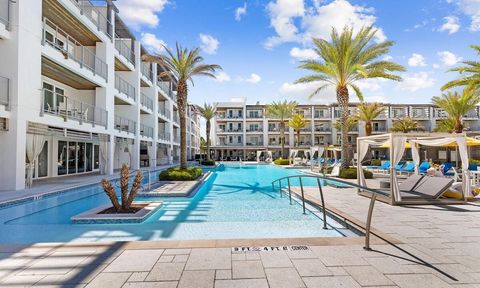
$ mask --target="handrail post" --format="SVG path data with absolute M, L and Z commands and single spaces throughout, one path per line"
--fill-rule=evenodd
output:
M 300 188 L 301 188 L 302 202 L 303 210 L 303 214 L 306 214 L 305 200 L 304 195 L 304 190 L 301 176 L 299 176 Z
M 365 244 L 364 248 L 365 250 L 370 251 L 371 250 L 370 245 L 370 235 L 371 223 L 373 211 L 374 206 L 376 198 L 376 194 L 374 193 L 372 193 L 372 195 L 369 207 L 367 218 L 365 236 Z
M 279 188 L 280 198 L 283 198 L 282 191 L 282 183 L 280 178 L 279 181 Z
M 289 197 L 290 205 L 292 205 L 291 191 L 290 178 L 287 178 L 288 187 Z
M 275 182 L 272 182 L 272 192 L 276 191 L 275 190 L 274 185 Z
M 320 182 L 320 178 L 317 178 L 317 182 L 320 194 L 322 204 L 323 220 L 324 224 L 323 225 L 323 229 L 327 229 L 327 225 L 326 210 L 324 199 L 322 187 Z

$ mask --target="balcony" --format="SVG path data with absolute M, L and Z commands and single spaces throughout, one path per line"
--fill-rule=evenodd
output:
M 7 78 L 0 76 L 0 105 L 4 105 L 8 110 L 10 106 L 10 80 Z
M 411 117 L 415 119 L 428 119 L 430 117 L 429 113 L 429 109 L 421 109 L 414 108 L 411 112 Z
M 115 87 L 119 92 L 124 94 L 126 97 L 131 99 L 134 101 L 136 100 L 135 93 L 135 87 L 130 84 L 122 78 L 117 74 L 115 74 Z
M 253 112 L 247 111 L 246 116 L 247 114 L 246 118 L 249 119 L 262 119 L 263 117 L 262 113 L 260 112 Z
M 385 127 L 372 127 L 372 133 L 385 133 L 387 132 L 387 128 Z
M 300 141 L 299 145 L 298 144 L 297 140 L 296 142 L 295 140 L 295 145 L 299 146 L 311 146 L 311 141 Z
M 243 132 L 243 128 L 235 128 L 237 129 L 233 128 L 229 129 L 231 128 L 225 130 L 227 131 L 224 132 L 235 133 L 241 133 Z
M 162 117 L 168 120 L 170 120 L 171 114 L 170 110 L 166 107 L 165 106 L 163 107 L 159 105 L 158 110 L 158 114 Z
M 448 113 L 446 112 L 442 109 L 438 108 L 434 108 L 434 118 L 446 118 L 448 117 Z
M 158 138 L 161 140 L 166 141 L 170 141 L 170 133 L 164 131 L 160 131 L 159 129 L 158 134 Z
M 135 66 L 135 56 L 134 52 L 131 48 L 127 43 L 132 43 L 132 39 L 123 39 L 116 36 L 115 41 L 115 47 L 118 52 L 122 56 L 130 63 L 134 66 Z
M 281 146 L 280 142 L 278 141 L 269 141 L 268 144 L 270 146 Z M 285 144 L 286 146 L 289 145 L 289 141 L 286 141 Z
M 303 133 L 311 133 L 312 131 L 312 130 L 309 126 L 308 128 L 304 128 L 300 129 L 300 132 Z
M 104 62 L 94 53 L 95 47 L 86 47 L 82 45 L 76 40 L 52 22 L 46 18 L 44 18 L 43 27 L 43 35 L 42 44 L 47 44 L 62 53 L 66 59 L 71 59 L 79 64 L 81 68 L 85 68 L 92 72 L 94 75 L 98 75 L 107 81 L 108 71 L 108 65 Z
M 11 0 L 0 0 L 0 23 L 2 23 L 4 24 L 6 29 L 9 30 L 10 20 L 11 12 L 11 8 L 10 6 Z
M 247 132 L 263 132 L 263 129 L 261 128 L 249 127 L 251 128 L 247 128 L 246 131 Z
M 149 81 L 153 82 L 153 75 L 152 64 L 149 62 L 142 62 L 141 65 L 141 74 L 149 80 Z
M 239 142 L 230 143 L 220 142 L 215 146 L 222 146 L 235 147 L 239 147 L 243 146 L 243 143 L 237 143 Z
M 479 117 L 479 115 L 477 109 L 473 109 L 463 116 L 463 118 L 476 119 L 480 118 Z
M 316 110 L 315 112 L 314 110 L 314 118 L 317 119 L 327 119 L 331 118 L 331 115 L 329 111 L 327 110 L 319 110 L 321 111 Z
M 174 133 L 173 142 L 177 143 L 180 143 L 180 135 L 176 134 L 175 135 Z
M 119 116 L 116 115 L 114 120 L 114 124 L 115 128 L 116 129 L 123 132 L 135 134 L 136 132 L 136 122 L 132 120 Z
M 144 137 L 153 138 L 153 128 L 143 124 L 140 124 L 140 135 Z
M 143 93 L 141 91 L 140 100 L 141 105 L 150 110 L 153 111 L 153 99 L 152 99 Z
M 107 36 L 112 40 L 112 24 L 96 6 L 89 0 L 71 0 L 71 2 L 77 6 L 80 10 L 81 14 L 86 16 L 94 25 L 98 30 L 103 32 Z
M 263 141 L 256 142 L 254 141 L 247 141 L 246 144 L 246 146 L 263 146 Z
M 60 117 L 67 121 L 67 119 L 76 120 L 81 124 L 84 123 L 90 123 L 94 125 L 99 125 L 107 127 L 108 121 L 108 112 L 105 110 L 97 107 L 66 96 L 47 89 L 43 89 L 43 94 L 41 106 L 42 117 L 44 113 Z
M 176 96 L 174 92 L 172 90 L 170 84 L 170 82 L 157 82 L 157 86 L 169 97 L 173 100 L 176 101 Z
M 329 127 L 315 127 L 314 131 L 317 132 L 331 132 L 331 128 Z
M 178 111 L 175 111 L 173 114 L 173 123 L 176 123 L 174 124 L 179 125 L 179 118 Z

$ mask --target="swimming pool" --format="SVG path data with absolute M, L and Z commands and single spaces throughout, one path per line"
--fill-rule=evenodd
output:
M 281 177 L 303 173 L 295 170 L 279 168 L 272 165 L 250 165 L 228 164 L 214 169 L 207 182 L 191 198 L 178 198 L 172 197 L 136 198 L 140 201 L 161 201 L 164 205 L 143 223 L 131 224 L 73 224 L 70 219 L 74 215 L 110 202 L 98 185 L 88 186 L 52 196 L 0 209 L 0 243 L 66 242 L 77 241 L 85 242 L 151 240 L 224 239 L 311 237 L 344 237 L 341 226 L 332 219 L 328 219 L 329 230 L 322 230 L 323 222 L 316 214 L 309 211 L 303 215 L 301 206 L 297 203 L 290 205 L 287 197 L 280 197 L 279 191 L 273 192 L 271 182 Z M 307 181 L 303 185 L 317 185 L 316 181 Z

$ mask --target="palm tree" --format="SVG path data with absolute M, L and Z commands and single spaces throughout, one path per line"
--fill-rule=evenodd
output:
M 370 136 L 372 133 L 372 121 L 382 114 L 385 110 L 385 108 L 379 103 L 374 102 L 376 103 L 361 103 L 358 107 L 358 112 L 357 119 L 365 122 L 365 126 L 366 136 Z
M 449 82 L 442 86 L 442 91 L 447 90 L 454 87 L 460 87 L 458 86 L 466 87 L 468 90 L 480 92 L 480 62 L 476 61 L 463 61 L 464 66 L 453 68 L 448 71 L 460 72 L 458 73 L 465 75 L 458 79 Z M 471 45 L 470 47 L 475 50 L 480 57 L 480 45 Z
M 432 98 L 432 102 L 436 105 L 441 108 L 448 113 L 449 117 L 453 119 L 455 123 L 454 126 L 454 133 L 463 133 L 463 125 L 462 120 L 463 116 L 473 109 L 475 109 L 477 104 L 480 102 L 480 94 L 477 94 L 477 92 L 466 87 L 461 95 L 457 92 L 448 92 L 440 96 L 436 96 Z
M 358 117 L 354 116 L 349 116 L 347 119 L 346 123 L 348 124 L 346 126 L 347 130 L 347 134 L 353 130 L 358 124 Z M 342 131 L 343 125 L 342 121 L 336 121 L 334 125 L 335 129 L 337 129 L 337 131 Z M 347 139 L 348 141 L 348 136 Z
M 136 174 L 131 187 L 130 191 L 128 191 L 129 185 L 129 169 L 127 164 L 123 164 L 120 171 L 120 181 L 121 199 L 121 203 L 119 203 L 116 193 L 114 185 L 109 180 L 105 179 L 101 179 L 101 185 L 111 202 L 113 207 L 113 210 L 118 213 L 128 213 L 132 212 L 132 204 L 141 186 L 141 182 L 143 178 L 143 173 L 139 170 Z
M 448 117 L 449 118 L 442 119 L 438 121 L 436 127 L 434 128 L 434 132 L 440 132 L 449 133 L 453 133 L 455 130 L 455 119 Z
M 286 158 L 285 153 L 285 131 L 286 123 L 287 119 L 291 117 L 294 111 L 298 104 L 296 101 L 289 101 L 285 100 L 283 101 L 274 102 L 271 104 L 266 105 L 266 113 L 269 118 L 279 119 L 280 123 L 279 125 L 280 133 L 281 154 L 283 158 Z
M 314 38 L 313 40 L 315 53 L 317 53 L 321 60 L 311 60 L 303 61 L 299 68 L 310 70 L 315 73 L 314 75 L 302 77 L 295 82 L 298 83 L 319 82 L 319 87 L 310 95 L 310 99 L 329 86 L 335 87 L 337 100 L 341 110 L 341 121 L 344 128 L 342 131 L 342 168 L 347 168 L 350 163 L 350 156 L 347 152 L 349 147 L 348 140 L 348 132 L 346 128 L 349 113 L 348 109 L 349 99 L 349 89 L 352 89 L 360 100 L 363 101 L 363 97 L 359 87 L 355 84 L 358 80 L 372 78 L 383 78 L 397 81 L 401 81 L 401 77 L 391 72 L 405 71 L 404 67 L 391 61 L 377 60 L 388 53 L 394 42 L 390 41 L 384 41 L 377 43 L 371 43 L 377 31 L 370 26 L 361 28 L 359 32 L 354 36 L 353 32 L 353 28 L 345 27 L 340 35 L 336 29 L 332 28 L 331 37 L 330 41 Z
M 407 133 L 418 130 L 423 128 L 418 124 L 418 122 L 413 119 L 409 117 L 405 117 L 394 121 L 392 128 L 389 130 L 392 132 L 396 132 Z
M 210 147 L 211 139 L 210 141 L 211 120 L 215 117 L 216 113 L 216 106 L 210 104 L 204 103 L 203 107 L 198 106 L 197 109 L 198 109 L 200 114 L 206 121 L 206 149 L 207 153 L 206 160 L 210 162 Z
M 288 126 L 292 128 L 296 131 L 297 137 L 297 148 L 300 144 L 300 133 L 302 128 L 306 127 L 307 123 L 303 115 L 299 114 L 296 114 L 292 116 L 288 123 Z
M 159 64 L 164 70 L 164 72 L 160 73 L 158 77 L 167 77 L 172 81 L 177 82 L 177 104 L 179 113 L 181 138 L 180 141 L 180 169 L 187 169 L 186 133 L 186 113 L 188 106 L 188 81 L 190 81 L 193 86 L 193 76 L 206 76 L 215 78 L 214 72 L 222 67 L 215 64 L 203 64 L 203 57 L 200 56 L 200 48 L 195 48 L 191 50 L 182 48 L 177 42 L 176 47 L 176 53 L 173 52 L 168 48 L 164 46 L 166 54 L 149 55 L 142 55 L 142 61 L 153 62 Z

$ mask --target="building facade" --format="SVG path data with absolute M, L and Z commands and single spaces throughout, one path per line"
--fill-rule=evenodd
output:
M 0 164 L 0 190 L 16 190 L 24 188 L 26 173 L 33 168 L 33 179 L 100 172 L 111 174 L 125 162 L 135 169 L 166 164 L 179 160 L 180 127 L 176 98 L 175 85 L 166 79 L 159 79 L 157 75 L 162 72 L 159 66 L 141 61 L 141 55 L 146 52 L 117 14 L 118 10 L 111 1 L 65 0 L 12 1 L 0 0 Z M 200 136 L 199 117 L 193 105 L 188 110 L 187 133 L 188 159 L 199 153 Z
M 211 142 L 215 160 L 247 160 L 252 161 L 256 160 L 256 152 L 260 150 L 272 151 L 274 159 L 280 157 L 281 153 L 280 141 L 279 120 L 266 117 L 265 110 L 265 105 L 257 104 L 246 104 L 245 99 L 235 99 L 234 101 L 217 103 L 217 115 L 213 122 Z M 341 145 L 341 132 L 335 128 L 335 124 L 340 118 L 340 108 L 335 104 L 330 105 L 298 105 L 296 112 L 301 114 L 307 119 L 307 126 L 300 133 L 300 140 L 298 147 L 306 149 L 318 145 Z M 433 132 L 438 122 L 448 116 L 443 110 L 431 104 L 384 104 L 386 110 L 372 122 L 373 134 L 380 134 L 388 132 L 396 119 L 410 117 L 417 121 L 422 131 Z M 469 112 L 464 118 L 465 125 L 469 131 L 480 131 L 479 106 L 474 110 Z M 355 145 L 357 137 L 365 135 L 365 124 L 360 121 L 356 127 L 350 131 L 348 137 L 350 144 Z M 291 128 L 286 128 L 285 145 L 287 151 L 291 148 L 297 146 L 296 132 Z M 353 103 L 349 107 L 351 115 L 357 115 L 357 104 Z

